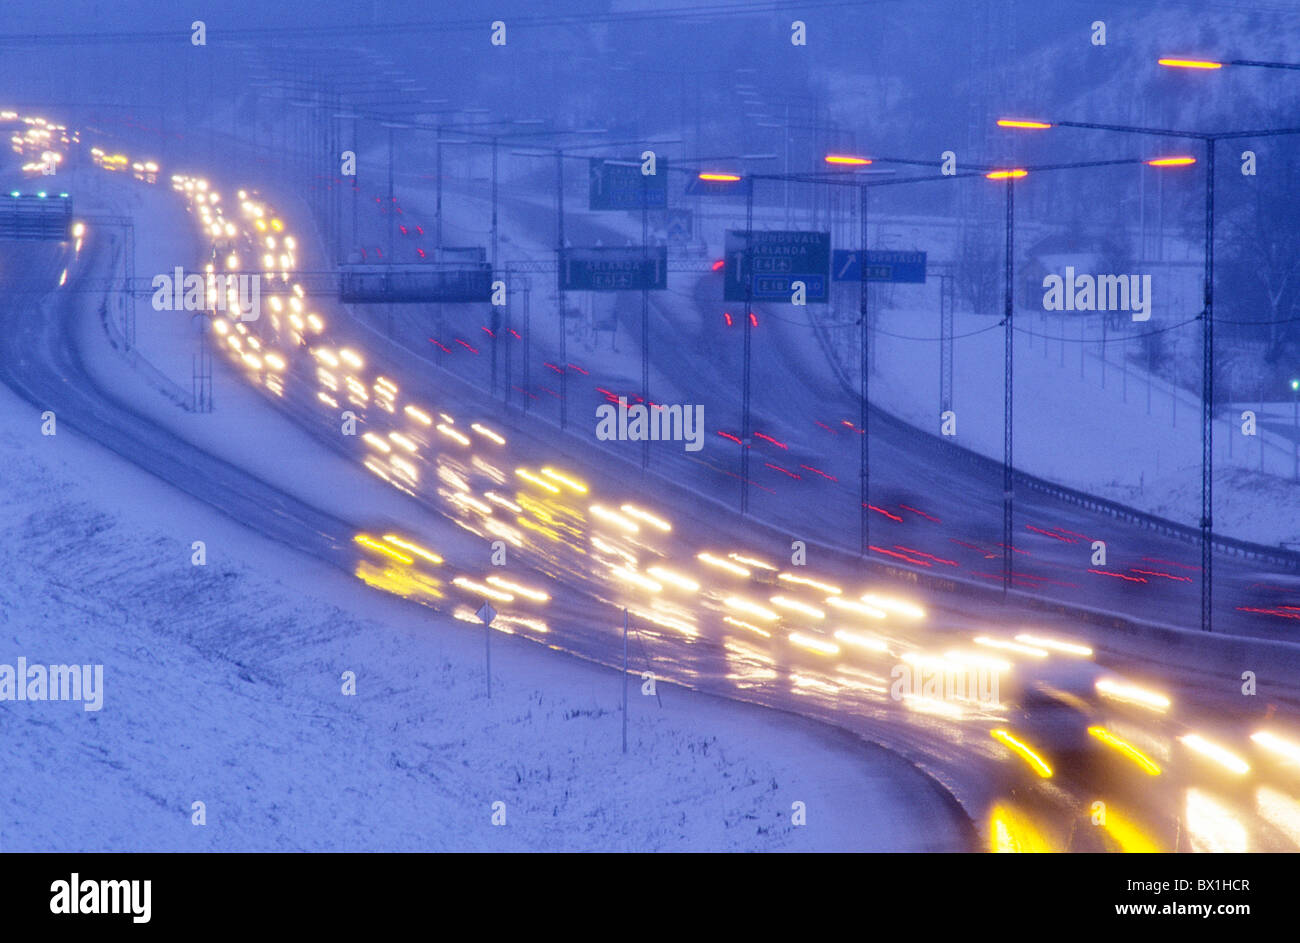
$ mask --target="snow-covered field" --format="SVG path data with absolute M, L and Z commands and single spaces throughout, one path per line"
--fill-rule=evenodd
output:
M 502 635 L 493 638 L 493 699 L 485 697 L 481 631 L 371 592 L 340 573 L 252 535 L 65 430 L 43 438 L 37 411 L 3 391 L 0 479 L 7 509 L 0 522 L 0 636 L 4 662 L 104 664 L 103 708 L 96 713 L 67 702 L 0 702 L 7 758 L 0 777 L 0 850 L 792 850 L 954 848 L 954 838 L 919 833 L 905 809 L 916 802 L 920 775 L 889 754 L 814 723 L 661 685 L 663 707 L 632 688 L 628 757 L 620 755 L 619 675 Z M 216 549 L 204 568 L 190 565 L 189 537 L 198 532 Z M 794 801 L 808 804 L 807 827 L 790 824 Z M 506 827 L 490 824 L 496 801 L 506 802 Z M 196 800 L 206 805 L 206 826 L 190 824 Z M 356 673 L 356 696 L 342 694 L 347 671 Z

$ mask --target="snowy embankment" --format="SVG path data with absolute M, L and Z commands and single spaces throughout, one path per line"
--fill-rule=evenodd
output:
M 0 630 L 7 662 L 104 664 L 103 709 L 87 713 L 78 702 L 0 702 L 8 758 L 1 778 L 0 847 L 5 850 L 916 850 L 963 848 L 964 836 L 926 834 L 944 800 L 912 766 L 822 725 L 660 684 L 663 706 L 632 688 L 628 756 L 619 753 L 619 675 L 502 634 L 493 636 L 493 698 L 484 696 L 483 631 L 372 591 L 338 570 L 259 537 L 81 438 L 66 425 L 53 437 L 41 436 L 39 410 L 1 390 L 0 483 L 7 509 L 0 519 Z M 88 294 L 79 335 L 93 375 L 142 412 L 168 412 L 204 446 L 236 461 L 260 453 L 268 482 L 292 479 L 296 491 L 318 506 L 369 499 L 373 483 L 352 468 L 352 488 L 341 489 L 344 461 L 313 444 L 217 365 L 218 388 L 226 421 L 184 413 L 155 392 L 107 346 Z M 157 223 L 163 236 L 138 241 L 138 272 L 166 271 L 181 259 L 149 257 L 168 242 L 166 221 L 140 214 L 137 232 Z M 207 543 L 206 566 L 190 563 L 194 539 Z M 791 824 L 794 802 L 806 803 L 807 826 Z M 495 802 L 505 802 L 506 826 L 491 824 Z M 195 801 L 204 803 L 206 825 L 192 825 Z M 344 694 L 344 672 L 355 672 L 356 694 Z M 177 237 L 191 220 L 178 213 Z

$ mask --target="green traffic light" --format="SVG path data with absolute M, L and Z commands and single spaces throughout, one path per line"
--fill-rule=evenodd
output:
M 1295 391 L 1300 390 L 1300 380 L 1294 379 L 1291 382 L 1291 388 Z

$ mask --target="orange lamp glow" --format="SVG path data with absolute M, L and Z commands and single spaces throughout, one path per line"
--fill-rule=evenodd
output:
M 701 172 L 698 176 L 701 181 L 721 182 L 737 182 L 742 179 L 738 174 Z
M 1163 166 L 1184 166 L 1196 163 L 1196 158 L 1181 156 L 1179 157 L 1169 157 L 1152 159 L 1145 162 L 1150 166 L 1160 167 Z
M 838 165 L 850 165 L 855 166 L 870 165 L 873 161 L 870 159 L 852 156 L 831 154 L 825 156 L 824 161 L 829 164 Z
M 1023 169 L 1008 169 L 1004 170 L 996 170 L 986 174 L 987 179 L 1000 179 L 1019 178 L 1027 176 L 1027 171 Z
M 998 119 L 996 123 L 999 127 L 1030 129 L 1050 129 L 1053 124 L 1045 122 L 1017 119 Z
M 1219 62 L 1204 60 L 1169 58 L 1162 58 L 1158 60 L 1158 64 L 1168 67 L 1194 69 L 1211 70 L 1223 68 L 1223 63 Z

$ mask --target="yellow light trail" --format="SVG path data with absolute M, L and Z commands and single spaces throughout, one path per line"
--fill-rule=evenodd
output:
M 453 585 L 492 600 L 503 602 L 510 602 L 514 600 L 514 595 L 477 582 L 463 576 L 459 576 L 452 580 Z
M 393 549 L 365 534 L 360 534 L 353 537 L 356 542 L 368 548 L 404 564 L 409 565 L 414 563 L 414 558 Z
M 787 639 L 793 644 L 816 653 L 829 656 L 840 654 L 840 646 L 822 639 L 799 632 L 791 632 Z
M 840 587 L 813 579 L 796 575 L 787 572 L 783 572 L 778 575 L 779 580 L 816 589 L 823 593 L 837 596 L 843 592 Z
M 760 559 L 733 552 L 728 555 L 730 558 L 738 563 L 767 571 L 776 572 L 778 568 Z
M 546 477 L 563 485 L 580 494 L 584 494 L 588 493 L 588 488 L 585 483 L 579 481 L 565 474 L 553 469 L 548 466 L 541 469 L 541 474 Z
M 1015 640 L 1029 646 L 1041 648 L 1082 657 L 1091 657 L 1094 649 L 1075 643 L 1024 633 L 1015 636 Z
M 770 597 L 769 601 L 775 606 L 792 611 L 811 618 L 820 620 L 825 618 L 825 612 L 812 606 L 803 603 L 783 596 L 778 595 Z
M 1300 744 L 1286 739 L 1267 731 L 1258 731 L 1250 736 L 1251 740 L 1258 745 L 1282 757 L 1293 764 L 1300 764 Z
M 1051 769 L 1043 759 L 1029 746 L 1012 735 L 1008 730 L 998 728 L 989 732 L 992 737 L 1005 745 L 1020 756 L 1041 778 L 1050 778 L 1053 774 Z
M 1096 681 L 1095 688 L 1101 696 L 1122 702 L 1132 704 L 1162 713 L 1168 710 L 1171 705 L 1170 699 L 1156 692 L 1150 691 L 1133 684 L 1113 679 L 1104 678 Z
M 725 616 L 723 620 L 724 623 L 734 626 L 759 635 L 765 638 L 771 638 L 771 633 L 766 630 L 747 622 L 735 618 L 731 616 Z
M 654 593 L 660 592 L 663 588 L 661 584 L 625 566 L 615 566 L 610 568 L 610 572 L 623 581 Z
M 700 590 L 700 584 L 696 581 L 663 567 L 657 566 L 647 568 L 647 573 L 662 582 L 683 590 L 694 592 Z
M 668 521 L 634 505 L 626 503 L 619 507 L 623 513 L 641 522 L 649 524 L 662 532 L 671 532 L 672 526 Z
M 1156 776 L 1161 774 L 1161 768 L 1140 750 L 1126 741 L 1100 726 L 1089 726 L 1088 733 L 1105 744 L 1131 760 L 1149 775 Z
M 392 534 L 384 534 L 383 539 L 393 545 L 435 565 L 441 565 L 444 561 L 439 555 L 413 542 L 404 539 Z
M 877 652 L 888 653 L 888 645 L 882 640 L 852 632 L 844 629 L 838 629 L 833 634 L 836 639 L 851 646 Z
M 551 597 L 543 591 L 531 588 L 495 575 L 487 578 L 486 582 L 508 592 L 512 592 L 536 602 L 548 602 Z
M 1227 749 L 1195 733 L 1184 735 L 1178 738 L 1186 746 L 1205 757 L 1214 761 L 1236 775 L 1243 775 L 1251 770 L 1249 764 L 1243 759 Z
M 882 610 L 864 604 L 843 599 L 837 596 L 828 596 L 825 601 L 832 607 L 846 612 L 850 612 L 873 619 L 885 619 L 887 614 Z
M 477 422 L 471 424 L 471 429 L 481 435 L 498 445 L 503 445 L 507 442 L 504 437 L 487 427 Z
M 524 468 L 517 468 L 516 475 L 528 482 L 537 486 L 553 494 L 560 494 L 560 488 L 546 481 Z
M 751 571 L 746 568 L 730 562 L 726 560 L 705 552 L 697 554 L 697 559 L 706 564 L 738 576 L 745 577 L 751 576 Z
M 607 509 L 600 505 L 592 504 L 589 510 L 594 517 L 611 524 L 629 534 L 639 533 L 639 525 L 618 513 Z
M 731 596 L 724 600 L 724 605 L 736 610 L 767 621 L 776 621 L 779 617 L 777 613 L 767 608 L 739 597 Z
M 456 441 L 463 446 L 469 446 L 471 443 L 468 437 L 465 436 L 456 430 L 445 424 L 439 424 L 436 429 L 446 436 Z
M 973 640 L 977 644 L 1003 650 L 1010 651 L 1036 658 L 1047 658 L 1049 653 L 1043 649 L 1015 642 L 983 636 L 978 636 Z

